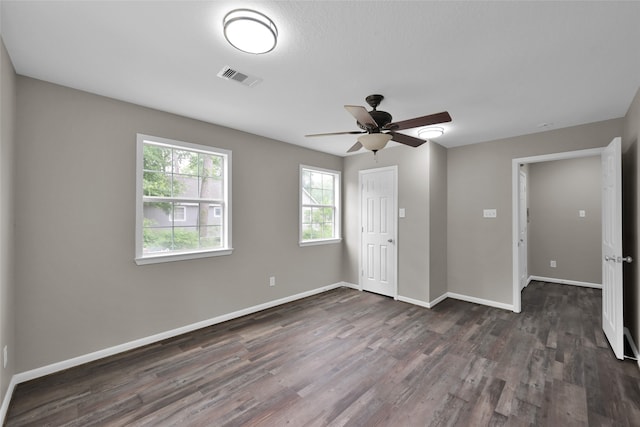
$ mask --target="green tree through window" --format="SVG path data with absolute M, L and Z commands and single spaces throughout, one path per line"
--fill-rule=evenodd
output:
M 141 247 L 137 249 L 137 258 L 148 256 L 164 256 L 178 253 L 182 254 L 192 252 L 213 251 L 228 248 L 227 205 L 228 192 L 226 168 L 229 160 L 227 152 L 218 152 L 208 147 L 172 141 L 177 144 L 170 144 L 164 139 L 156 138 L 159 142 L 150 138 L 139 142 L 142 146 L 142 178 L 141 187 L 142 219 L 138 220 L 141 227 Z
M 340 178 L 339 172 L 305 167 L 301 167 L 301 211 L 300 238 L 302 243 L 317 241 L 323 241 L 340 238 L 339 231 L 339 200 Z

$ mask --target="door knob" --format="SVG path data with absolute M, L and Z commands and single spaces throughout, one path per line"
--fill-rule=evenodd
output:
M 613 257 L 605 256 L 604 259 L 606 261 L 611 261 L 611 260 L 615 261 L 615 257 Z
M 633 263 L 633 258 L 630 256 L 626 256 L 628 257 L 619 257 L 619 262 Z
M 388 239 L 387 242 L 389 243 L 393 243 L 393 239 Z

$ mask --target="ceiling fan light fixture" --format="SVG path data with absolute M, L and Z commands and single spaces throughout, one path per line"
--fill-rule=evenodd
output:
M 255 54 L 263 54 L 269 52 L 274 49 L 277 43 L 278 33 L 277 29 L 272 20 L 262 13 L 249 9 L 235 9 L 228 13 L 223 20 L 223 25 L 224 35 L 227 41 L 235 48 L 246 53 Z
M 364 148 L 375 152 L 385 147 L 388 142 L 392 139 L 392 135 L 384 133 L 373 133 L 369 134 L 364 134 L 358 138 L 358 142 L 360 142 Z
M 441 127 L 427 127 L 418 131 L 418 135 L 419 137 L 427 140 L 439 137 L 439 136 L 443 135 L 444 131 L 445 130 Z

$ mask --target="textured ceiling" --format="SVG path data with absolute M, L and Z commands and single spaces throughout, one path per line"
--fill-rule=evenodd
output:
M 356 139 L 352 136 L 305 138 L 308 133 L 357 130 L 354 119 L 343 109 L 344 104 L 365 105 L 364 97 L 375 92 L 386 96 L 380 108 L 391 113 L 396 121 L 448 110 L 453 119 L 437 142 L 451 147 L 624 116 L 640 83 L 640 2 L 497 2 L 307 1 L 295 2 L 109 1 L 2 1 L 1 31 L 16 70 L 20 74 L 343 156 Z M 249 55 L 233 49 L 223 38 L 221 23 L 226 12 L 239 7 L 251 7 L 272 17 L 281 35 L 276 50 L 264 55 Z M 263 79 L 261 83 L 251 88 L 215 76 L 225 65 Z M 417 136 L 417 128 L 404 133 Z

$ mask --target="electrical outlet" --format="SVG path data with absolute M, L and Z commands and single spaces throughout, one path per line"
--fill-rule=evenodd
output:
M 497 216 L 497 209 L 484 209 L 483 212 L 483 217 L 486 218 L 496 218 Z
M 271 287 L 275 286 L 276 282 L 275 276 L 271 276 L 269 279 L 269 286 Z
M 557 267 L 556 260 L 551 260 L 550 262 L 550 266 L 551 268 L 555 268 Z
M 3 349 L 3 367 L 6 368 L 8 361 L 8 349 L 6 344 Z

